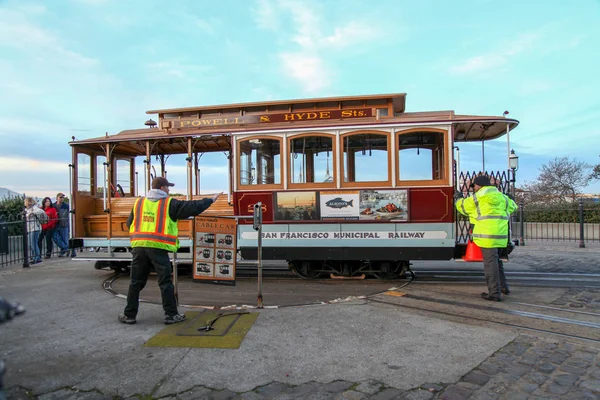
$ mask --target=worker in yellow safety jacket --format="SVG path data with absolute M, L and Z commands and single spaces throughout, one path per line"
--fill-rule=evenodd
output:
M 201 200 L 182 201 L 169 197 L 169 191 L 173 184 L 163 177 L 158 177 L 153 179 L 150 190 L 145 197 L 137 199 L 127 221 L 130 231 L 130 237 L 133 259 L 131 267 L 131 279 L 127 296 L 127 303 L 123 313 L 117 318 L 121 322 L 127 324 L 135 324 L 139 306 L 139 297 L 141 290 L 145 287 L 152 265 L 156 272 L 161 293 L 163 309 L 165 313 L 164 324 L 168 325 L 184 321 L 186 315 L 178 313 L 177 305 L 172 278 L 171 264 L 168 253 L 177 251 L 179 247 L 177 220 L 183 219 L 200 214 L 214 203 L 221 193 L 215 195 L 211 198 L 205 198 Z
M 457 195 L 456 208 L 459 213 L 469 217 L 471 221 L 475 220 L 472 237 L 475 244 L 481 248 L 483 256 L 484 268 L 488 291 L 481 294 L 482 298 L 492 301 L 501 301 L 501 293 L 509 294 L 510 290 L 505 277 L 503 265 L 500 269 L 499 249 L 506 248 L 509 238 L 509 221 L 510 215 L 517 210 L 517 205 L 513 200 L 499 191 L 496 187 L 491 185 L 489 177 L 483 175 L 476 176 L 471 185 L 474 189 L 473 196 L 466 198 Z

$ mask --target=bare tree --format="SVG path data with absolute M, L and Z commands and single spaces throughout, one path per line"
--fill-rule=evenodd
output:
M 591 174 L 590 175 L 590 180 L 593 181 L 600 180 L 600 164 L 598 164 L 594 166 Z
M 590 175 L 589 171 L 591 167 L 589 164 L 566 157 L 556 157 L 547 164 L 542 165 L 539 169 L 540 173 L 536 180 L 532 182 L 526 182 L 523 186 L 524 193 L 527 193 L 527 201 L 537 203 L 541 202 L 548 203 L 552 203 L 570 201 L 575 201 L 582 191 L 590 182 L 593 178 L 593 173 Z

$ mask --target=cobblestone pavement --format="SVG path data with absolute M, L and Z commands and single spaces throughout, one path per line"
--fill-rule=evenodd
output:
M 526 335 L 522 335 L 498 351 L 455 383 L 445 384 L 431 382 L 409 391 L 392 388 L 373 380 L 358 382 L 337 381 L 328 383 L 311 382 L 296 386 L 275 382 L 244 393 L 235 393 L 228 390 L 215 390 L 205 387 L 193 387 L 183 392 L 160 398 L 164 400 L 182 400 L 203 399 L 226 400 L 241 399 L 246 400 L 271 399 L 290 400 L 295 399 L 312 400 L 323 400 L 327 399 L 344 400 L 366 399 L 381 400 L 401 399 L 406 400 L 427 400 L 431 399 L 458 400 L 464 399 L 483 400 L 508 399 L 570 399 L 591 400 L 600 398 L 600 352 L 597 348 L 580 346 L 567 343 L 545 340 Z M 13 388 L 8 393 L 8 399 L 37 399 L 41 400 L 72 399 L 94 400 L 105 399 L 121 400 L 119 398 L 102 394 L 102 390 L 83 392 L 66 388 L 36 397 L 31 396 L 24 388 Z M 141 399 L 156 399 L 147 393 L 126 400 Z
M 552 305 L 559 306 L 565 306 L 576 309 L 585 309 L 594 312 L 600 312 L 600 289 L 596 289 L 588 288 L 584 289 L 576 288 L 571 288 L 559 298 L 552 302 Z
M 450 400 L 473 399 L 479 400 L 510 399 L 600 399 L 600 347 L 574 345 L 564 340 L 547 340 L 528 335 L 520 335 L 512 342 L 498 351 L 454 383 L 431 382 L 410 390 L 400 390 L 372 380 L 360 382 L 336 381 L 327 383 L 309 382 L 296 386 L 275 382 L 241 393 L 198 386 L 160 398 L 168 400 L 209 399 L 242 399 L 246 400 L 263 399 L 400 399 L 429 400 L 446 399 Z M 576 243 L 537 243 L 517 248 L 511 256 L 511 261 L 528 266 L 539 272 L 600 273 L 600 245 L 579 249 Z M 125 400 L 104 393 L 102 388 L 87 392 L 78 391 L 68 387 L 35 397 L 26 388 L 12 387 L 7 394 L 7 399 L 38 399 L 42 400 L 71 399 L 95 400 L 100 399 Z M 600 289 L 585 289 L 571 288 L 551 304 L 597 313 L 600 308 Z M 150 393 L 142 393 L 129 399 L 151 400 L 156 398 Z M 158 393 L 158 384 L 153 391 Z
M 532 267 L 535 271 L 542 272 L 585 273 L 600 273 L 600 245 L 594 243 L 585 248 L 579 248 L 577 242 L 531 242 L 525 246 L 517 247 L 510 256 L 510 260 L 515 263 Z

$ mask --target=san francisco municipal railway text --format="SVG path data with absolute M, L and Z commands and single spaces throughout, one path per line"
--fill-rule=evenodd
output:
M 425 232 L 262 232 L 262 239 L 414 239 L 423 239 L 425 235 Z

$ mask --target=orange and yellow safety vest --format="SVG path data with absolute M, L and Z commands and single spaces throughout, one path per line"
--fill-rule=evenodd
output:
M 162 249 L 174 252 L 179 248 L 178 231 L 177 221 L 173 221 L 169 216 L 169 208 L 171 197 L 153 201 L 143 198 L 136 200 L 133 210 L 133 220 L 130 229 L 130 237 L 131 247 L 145 247 Z

